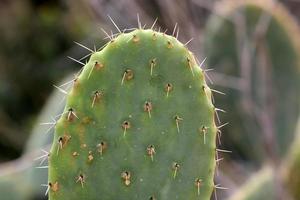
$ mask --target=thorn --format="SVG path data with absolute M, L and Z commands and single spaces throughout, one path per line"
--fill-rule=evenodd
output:
M 79 61 L 80 61 L 87 58 L 88 57 L 93 53 L 88 53 L 88 54 L 80 58 Z
M 148 101 L 146 101 L 144 105 L 144 110 L 146 113 L 147 111 L 150 119 L 151 117 L 152 103 Z
M 152 163 L 154 159 L 153 160 L 154 155 L 156 152 L 155 153 L 155 149 L 154 145 L 149 145 L 147 148 L 147 154 L 151 157 Z
M 47 187 L 45 194 L 46 197 L 48 193 L 50 188 L 52 185 L 51 183 L 47 184 L 41 184 L 42 187 Z
M 219 129 L 229 124 L 229 122 L 227 122 L 217 127 L 217 129 Z
M 165 87 L 166 92 L 167 92 L 166 96 L 168 97 L 169 96 L 169 92 L 172 91 L 173 87 L 172 84 L 168 83 L 167 83 Z
M 107 37 L 108 38 L 112 41 L 112 39 L 110 35 L 102 28 L 101 29 L 101 30 Z
M 203 126 L 200 128 L 200 132 L 203 133 L 204 144 L 206 144 L 206 139 L 207 129 L 210 127 Z
M 73 108 L 69 108 L 67 112 L 67 119 L 68 121 L 72 121 L 74 117 L 74 116 L 78 119 L 79 119 L 75 112 Z
M 89 79 L 91 75 L 93 70 L 94 70 L 95 64 L 94 64 L 91 69 L 88 75 L 88 79 Z
M 120 34 L 121 33 L 122 33 L 118 26 L 116 24 L 113 20 L 109 15 L 106 16 L 108 16 L 110 20 L 116 28 Z
M 209 69 L 205 69 L 202 71 L 207 72 L 214 71 L 216 69 L 212 68 L 207 68 Z
M 178 134 L 180 131 L 179 126 L 179 122 L 183 120 L 183 118 L 182 118 L 177 115 L 174 117 L 176 123 Z
M 191 71 L 193 76 L 194 76 L 193 68 L 190 58 L 187 57 L 187 59 L 188 65 Z
M 48 169 L 50 167 L 48 166 L 40 166 L 35 168 L 39 169 Z
M 139 14 L 137 12 L 137 16 L 138 28 L 141 29 L 142 27 L 141 26 L 140 17 L 139 19 Z
M 61 137 L 59 137 L 58 143 L 57 154 L 58 156 L 59 150 L 63 148 L 63 138 Z
M 125 171 L 121 173 L 121 177 L 124 181 L 124 184 L 127 186 L 129 186 L 131 182 L 130 179 L 131 179 L 131 175 L 129 171 Z
M 65 134 L 64 136 L 60 136 L 58 140 L 58 144 L 57 155 L 58 155 L 60 149 L 64 149 L 63 148 L 68 142 L 71 138 L 71 137 L 72 136 L 68 135 Z
M 56 126 L 57 121 L 52 117 L 51 116 L 52 122 L 39 123 L 41 124 L 39 125 L 52 125 L 46 130 L 45 134 L 47 134 L 52 128 Z
M 204 74 L 206 78 L 207 78 L 210 83 L 210 84 L 214 84 L 214 83 L 210 77 L 209 77 L 207 73 L 206 74 L 204 70 Z
M 225 113 L 227 112 L 223 110 L 218 108 L 214 108 L 215 112 L 218 122 L 219 123 L 221 123 L 220 118 L 218 114 L 218 111 Z
M 175 179 L 177 175 L 178 169 L 179 171 L 180 165 L 176 162 L 174 162 L 172 167 L 174 171 L 173 178 Z
M 217 94 L 226 95 L 226 94 L 220 91 L 213 89 L 210 88 L 211 91 L 217 93 Z
M 229 188 L 221 187 L 220 184 L 218 184 L 214 186 L 215 189 L 226 190 Z
M 206 56 L 200 64 L 199 67 L 202 68 L 202 66 L 206 60 L 207 58 Z
M 74 79 L 75 77 L 74 82 L 77 81 L 78 78 L 82 72 L 84 67 L 81 67 L 79 71 L 75 74 L 74 75 Z
M 107 143 L 103 141 L 102 141 L 97 145 L 98 151 L 100 153 L 101 157 L 104 151 L 107 147 Z
M 45 195 L 46 197 L 49 191 L 50 188 L 53 192 L 59 191 L 58 190 L 58 182 L 55 182 L 53 185 L 50 181 L 48 184 L 41 184 L 42 187 L 47 187 L 47 189 L 45 193 Z
M 154 27 L 158 19 L 158 17 L 156 17 L 156 18 L 152 25 L 150 29 L 153 30 Z
M 102 95 L 102 93 L 98 91 L 95 91 L 93 95 L 92 107 L 91 105 L 92 109 L 93 108 L 96 101 L 100 100 L 100 99 Z
M 64 112 L 63 112 L 55 116 L 54 119 L 57 118 L 61 117 L 61 116 L 67 112 L 68 111 Z
M 216 163 L 218 163 L 223 160 L 224 160 L 224 158 L 220 158 L 216 160 L 215 159 Z
M 69 84 L 74 82 L 76 79 L 75 78 L 71 80 L 66 82 L 66 83 L 61 84 L 63 85 L 57 86 L 60 88 L 64 86 L 69 85 Z
M 151 67 L 150 72 L 151 77 L 153 73 L 153 69 L 156 64 L 156 58 L 152 59 L 151 58 L 150 65 L 150 69 Z
M 55 120 L 54 122 L 48 122 L 40 123 L 40 125 L 54 125 L 55 124 Z
M 176 35 L 176 39 L 178 40 L 179 32 L 179 27 L 178 27 Z
M 219 130 L 217 130 L 217 134 L 218 144 L 221 145 L 222 144 L 221 141 L 221 131 Z
M 133 71 L 129 69 L 126 69 L 124 72 L 121 83 L 121 85 L 123 85 L 125 78 L 127 80 L 131 80 L 133 77 Z
M 123 33 L 128 32 L 126 31 L 131 32 L 138 29 L 136 28 L 125 28 L 123 31 Z
M 225 113 L 226 113 L 226 111 L 222 109 L 218 108 L 215 108 L 215 111 L 219 111 Z
M 218 112 L 215 111 L 215 113 L 217 120 L 219 124 L 221 123 L 220 118 Z
M 83 189 L 83 185 L 85 182 L 86 177 L 82 174 L 80 174 L 77 178 L 76 183 L 80 182 L 80 183 Z
M 76 60 L 76 59 L 69 56 L 66 56 L 73 61 L 74 61 L 84 66 L 85 64 L 82 62 L 78 60 Z
M 214 194 L 215 200 L 218 200 L 217 193 L 215 187 L 214 188 Z
M 126 121 L 124 121 L 122 125 L 123 130 L 124 128 L 123 136 L 125 137 L 127 130 L 128 129 L 131 127 L 130 122 Z
M 45 161 L 50 155 L 50 153 L 42 149 L 41 150 L 44 154 L 43 155 L 38 157 L 34 159 L 34 161 L 41 160 L 40 164 L 38 165 L 42 165 Z
M 115 38 L 113 37 L 115 36 L 112 31 L 112 29 L 110 32 L 112 40 L 113 42 Z
M 96 52 L 87 47 L 82 44 L 78 43 L 79 42 L 74 41 L 74 43 L 83 48 L 91 52 L 91 53 L 95 53 Z
M 193 39 L 192 37 L 191 39 L 187 41 L 184 45 L 185 46 L 187 46 Z
M 145 25 L 142 27 L 144 30 L 147 24 L 143 24 Z
M 96 69 L 100 69 L 104 67 L 105 66 L 101 63 L 99 63 L 96 61 L 94 65 L 93 64 L 92 68 L 89 73 L 88 78 L 89 79 L 92 73 L 92 72 L 96 66 Z
M 172 36 L 176 36 L 174 35 L 177 27 L 177 23 L 176 21 L 172 34 Z
M 195 181 L 195 185 L 197 188 L 197 193 L 199 197 L 200 194 L 200 188 L 202 184 L 202 179 L 197 178 Z
M 219 152 L 228 153 L 232 153 L 232 151 L 221 149 L 216 148 L 216 151 Z
M 62 93 L 66 95 L 68 94 L 66 91 L 59 87 L 55 85 L 52 85 Z

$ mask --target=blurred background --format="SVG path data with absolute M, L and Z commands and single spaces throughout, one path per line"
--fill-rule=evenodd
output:
M 188 46 L 200 61 L 205 60 L 204 67 L 208 84 L 212 88 L 227 95 L 213 94 L 216 107 L 224 109 L 226 113 L 219 113 L 218 127 L 230 123 L 222 128 L 221 143 L 217 142 L 219 148 L 232 151 L 232 153 L 220 153 L 219 157 L 225 158 L 219 162 L 214 183 L 228 189 L 214 191 L 212 198 L 237 200 L 250 199 L 300 199 L 300 31 L 299 27 L 300 13 L 300 1 L 294 0 L 239 0 L 79 0 L 75 1 L 67 0 L 0 0 L 0 200 L 15 200 L 48 199 L 45 195 L 46 189 L 40 184 L 47 184 L 47 169 L 36 168 L 46 166 L 45 153 L 50 147 L 55 117 L 62 112 L 64 105 L 64 95 L 54 88 L 53 85 L 61 86 L 64 90 L 68 90 L 68 83 L 81 68 L 81 64 L 66 57 L 70 56 L 84 63 L 88 58 L 89 51 L 74 42 L 78 42 L 92 49 L 102 47 L 108 40 L 106 33 L 111 34 L 117 31 L 107 15 L 111 16 L 121 29 L 137 28 L 137 13 L 144 28 L 150 28 L 157 17 L 154 29 L 170 34 L 178 32 L 178 38 L 183 44 L 192 39 Z

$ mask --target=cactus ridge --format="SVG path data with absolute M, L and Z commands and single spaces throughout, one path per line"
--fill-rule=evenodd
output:
M 54 139 L 49 158 L 49 200 L 64 199 L 195 199 L 209 199 L 214 188 L 213 178 L 215 169 L 216 139 L 217 128 L 214 119 L 216 109 L 211 101 L 211 89 L 205 84 L 204 73 L 191 52 L 174 37 L 151 30 L 137 29 L 129 33 L 121 33 L 113 39 L 100 51 L 93 52 L 88 62 L 74 82 L 73 87 L 68 94 L 65 110 L 56 124 Z

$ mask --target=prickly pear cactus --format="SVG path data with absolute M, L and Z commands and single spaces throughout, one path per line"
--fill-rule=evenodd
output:
M 300 199 L 300 193 L 299 189 L 300 183 L 300 174 L 299 170 L 300 166 L 300 151 L 299 147 L 300 143 L 300 116 L 298 119 L 298 123 L 293 144 L 292 144 L 286 159 L 284 161 L 282 165 L 283 177 L 286 187 L 294 199 Z
M 300 199 L 299 185 L 300 187 L 300 175 L 299 171 L 300 163 L 300 153 L 299 149 L 300 141 L 300 118 L 298 118 L 298 121 L 294 140 L 288 152 L 287 157 L 283 159 L 280 166 L 276 168 L 271 166 L 266 165 L 258 172 L 252 175 L 250 179 L 231 196 L 227 200 L 257 200 L 264 199 L 269 200 L 278 199 L 279 197 L 287 199 Z M 277 190 L 282 187 L 283 189 Z
M 214 114 L 216 110 L 211 101 L 211 91 L 205 82 L 203 73 L 191 52 L 175 38 L 152 30 L 138 29 L 129 33 L 120 33 L 118 37 L 109 42 L 103 50 L 93 53 L 68 95 L 65 110 L 57 124 L 54 139 L 49 158 L 49 195 L 51 200 L 76 199 L 163 199 L 209 199 L 214 187 L 213 179 L 215 167 L 215 155 L 216 147 L 215 143 L 217 128 L 214 122 Z
M 269 151 L 263 148 L 269 146 L 274 147 L 274 151 L 281 156 L 285 154 L 292 140 L 300 110 L 299 108 L 300 102 L 300 56 L 299 39 L 298 41 L 299 30 L 298 26 L 294 19 L 280 3 L 269 0 L 262 1 L 258 0 L 247 0 L 243 1 L 233 0 L 218 2 L 215 8 L 216 15 L 211 17 L 207 25 L 205 39 L 205 53 L 207 57 L 207 64 L 223 74 L 229 75 L 232 79 L 221 80 L 223 86 L 231 86 L 231 89 L 222 89 L 227 95 L 222 101 L 223 109 L 232 111 L 223 118 L 234 122 L 230 127 L 226 127 L 224 131 L 227 136 L 223 141 L 225 148 L 229 146 L 235 149 L 239 158 L 241 157 L 260 162 L 266 157 L 264 152 Z M 274 136 L 275 140 L 273 145 L 262 143 L 265 131 L 262 127 L 271 127 L 271 131 Z M 265 122 L 269 124 L 261 126 L 261 122 Z M 243 67 L 248 60 L 249 66 Z M 235 80 L 234 85 L 230 83 L 230 80 Z M 216 98 L 217 102 L 221 101 L 218 96 Z M 265 138 L 264 141 L 270 141 L 270 138 Z M 281 97 L 289 97 L 289 101 Z M 256 149 L 256 151 L 249 151 L 249 149 Z M 218 84 L 217 79 L 214 83 Z
M 259 171 L 251 176 L 247 182 L 242 186 L 231 196 L 226 199 L 229 200 L 263 200 L 261 199 L 268 200 L 272 200 L 276 199 L 275 186 L 276 180 L 274 176 L 276 174 L 271 166 L 266 165 Z

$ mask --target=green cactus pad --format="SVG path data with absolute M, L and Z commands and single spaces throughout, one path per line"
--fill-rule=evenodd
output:
M 78 199 L 90 200 L 95 199 L 107 200 L 116 199 L 128 200 L 155 199 L 209 199 L 214 187 L 213 179 L 215 167 L 216 134 L 217 128 L 214 122 L 215 108 L 211 101 L 211 92 L 205 82 L 203 73 L 192 54 L 187 48 L 173 37 L 151 30 L 144 30 L 138 29 L 129 33 L 122 33 L 116 38 L 109 42 L 104 49 L 98 52 L 94 52 L 79 77 L 75 80 L 73 88 L 68 95 L 65 110 L 57 124 L 53 143 L 49 159 L 49 195 L 51 200 Z
M 219 1 L 215 7 L 215 15 L 211 17 L 207 24 L 204 47 L 208 65 L 214 67 L 219 72 L 231 76 L 230 80 L 234 80 L 234 84 L 227 82 L 233 88 L 240 88 L 236 90 L 221 88 L 228 95 L 222 99 L 222 108 L 232 111 L 223 118 L 227 121 L 234 122 L 230 127 L 224 130 L 227 137 L 222 141 L 225 147 L 229 146 L 235 149 L 235 153 L 240 160 L 240 157 L 260 162 L 266 157 L 266 146 L 271 145 L 262 142 L 265 130 L 262 128 L 261 121 L 266 121 L 266 116 L 271 121 L 269 125 L 265 125 L 264 127 L 270 126 L 275 139 L 273 147 L 275 153 L 282 157 L 284 156 L 292 140 L 300 110 L 300 45 L 298 37 L 300 32 L 297 24 L 294 18 L 290 15 L 283 5 L 278 2 L 275 3 L 271 0 L 247 0 L 241 1 L 237 0 Z M 262 18 L 268 18 L 268 26 L 263 24 L 265 29 L 265 34 L 258 34 L 258 23 L 262 24 Z M 242 62 L 244 62 L 245 55 L 247 55 L 250 63 L 247 73 L 243 72 Z M 236 24 L 238 20 L 244 23 L 244 27 Z M 244 52 L 249 49 L 249 54 L 242 55 L 241 48 Z M 221 100 L 217 95 L 216 98 L 217 102 Z M 272 141 L 269 139 L 264 139 L 264 141 Z M 254 149 L 257 151 L 249 151 L 249 149 Z M 240 42 L 237 38 L 242 38 Z

